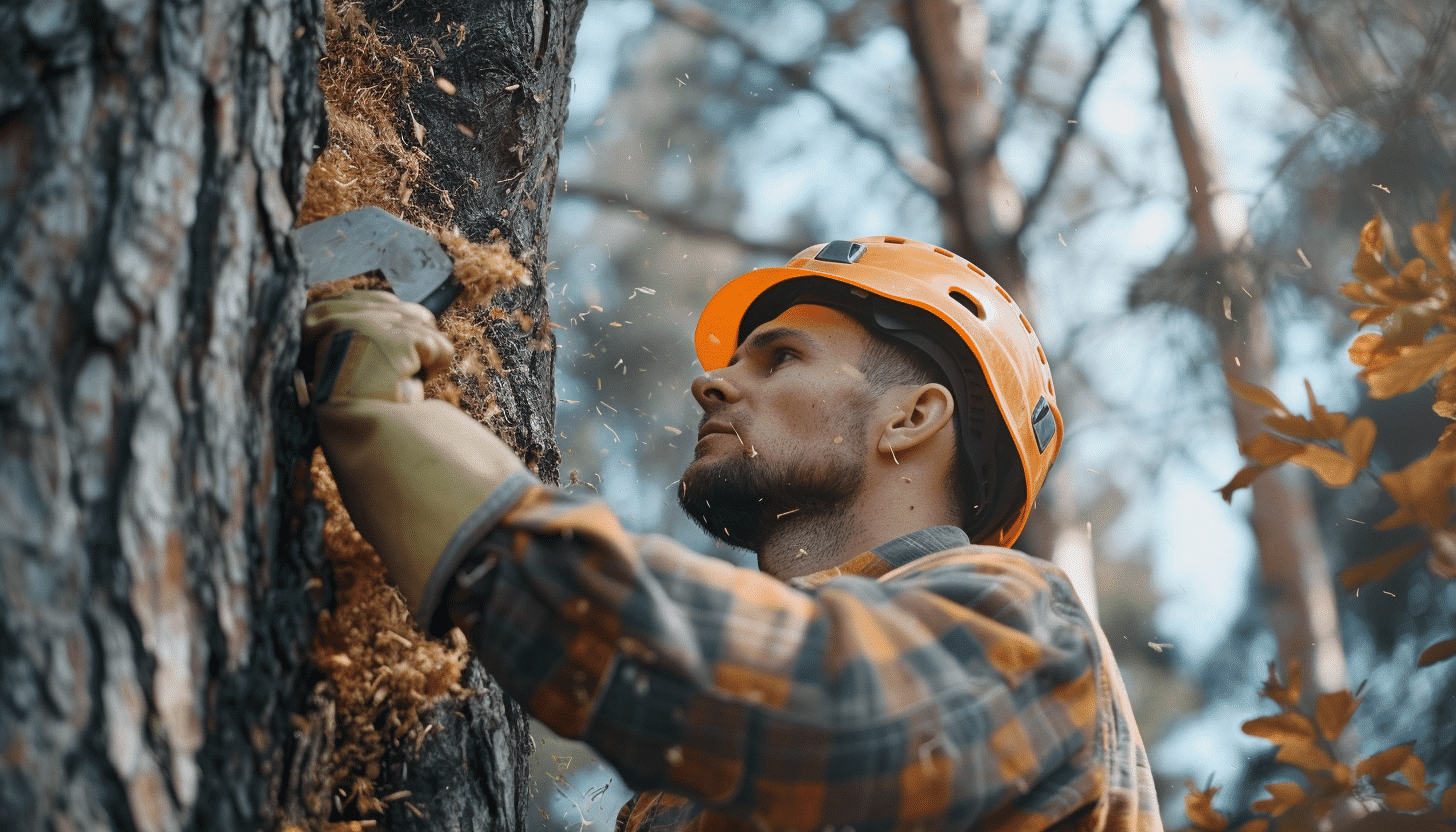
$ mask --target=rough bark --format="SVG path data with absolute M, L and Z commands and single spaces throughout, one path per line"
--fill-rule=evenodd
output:
M 547 307 L 545 236 L 566 109 L 574 37 L 585 3 L 516 1 L 474 5 L 461 2 L 335 4 L 342 29 L 331 29 L 328 61 L 358 58 L 345 50 L 368 50 L 358 72 L 392 91 L 370 90 L 371 105 L 360 108 L 348 74 L 324 73 L 330 109 L 354 134 L 337 136 L 310 177 L 306 217 L 376 203 L 445 237 L 459 232 L 473 244 L 502 243 L 510 254 L 478 276 L 501 290 L 472 300 L 472 289 L 442 317 L 442 327 L 457 345 L 457 359 L 450 375 L 462 408 L 508 440 L 527 464 L 546 482 L 556 481 L 554 352 Z M 389 654 L 371 648 L 380 632 L 429 652 L 417 630 L 399 631 L 398 599 L 379 581 L 372 553 L 354 550 L 347 534 L 325 536 L 328 555 L 354 584 L 347 602 L 356 608 L 336 610 L 328 641 L 316 650 L 322 660 L 348 658 L 321 689 L 307 720 L 311 745 L 333 763 L 291 812 L 304 825 L 318 825 L 321 819 L 377 818 L 391 830 L 523 829 L 529 783 L 530 728 L 523 711 L 471 660 L 460 679 L 462 689 L 417 706 L 417 691 L 386 682 L 360 700 L 358 678 L 398 679 L 398 662 L 411 667 L 424 653 Z M 500 257 L 500 245 L 468 251 L 451 246 L 458 256 Z M 360 169 L 374 174 L 376 181 L 359 186 Z M 376 712 L 386 715 L 390 730 L 378 731 Z M 382 103 L 388 115 L 369 111 Z
M 1198 104 L 1176 0 L 1145 0 L 1160 75 L 1160 88 L 1186 174 L 1190 221 L 1194 230 L 1194 261 L 1205 264 L 1209 280 L 1217 280 L 1222 316 L 1207 316 L 1216 334 L 1224 372 L 1253 384 L 1269 387 L 1275 371 L 1274 340 L 1251 264 L 1245 256 L 1249 245 L 1247 208 L 1221 181 L 1219 158 Z M 1329 563 L 1316 525 L 1313 502 L 1307 479 L 1282 474 L 1261 476 L 1252 486 L 1253 506 L 1251 521 L 1257 545 L 1263 586 L 1263 609 L 1278 641 L 1281 661 L 1299 661 L 1314 692 L 1329 692 L 1346 687 L 1346 671 Z M 1230 404 L 1237 437 L 1245 441 L 1262 431 L 1263 410 L 1232 395 Z
M 586 0 L 519 0 L 481 4 L 458 0 L 402 4 L 389 0 L 366 0 L 365 13 L 399 43 L 429 47 L 415 50 L 428 82 L 412 85 L 400 120 L 415 119 L 423 128 L 429 160 L 425 175 L 433 187 L 416 192 L 416 201 L 442 214 L 448 214 L 467 238 L 477 241 L 505 239 L 535 278 L 530 285 L 497 297 L 492 305 L 530 315 L 530 326 L 524 329 L 496 318 L 484 323 L 509 372 L 490 376 L 488 393 L 503 411 L 501 422 L 515 427 L 525 461 L 547 482 L 554 482 L 559 458 L 554 439 L 555 397 L 553 383 L 554 354 L 547 315 L 545 239 L 568 100 L 575 37 Z
M 310 683 L 305 654 L 320 603 L 319 511 L 291 498 L 308 431 L 289 384 L 303 295 L 286 240 L 322 113 L 315 80 L 322 12 L 316 0 L 120 0 L 103 4 L 36 1 L 0 6 L 0 548 L 0 749 L 0 816 L 15 830 L 253 830 L 269 825 L 297 711 Z
M 316 72 L 324 14 L 317 0 L 140 0 L 78 5 L 36 0 L 0 6 L 0 540 L 0 809 L 10 830 L 249 830 L 275 828 L 308 785 L 311 765 L 326 749 L 300 742 L 299 722 L 320 677 L 307 658 L 319 611 L 333 603 L 333 578 L 321 554 L 323 508 L 306 494 L 311 425 L 291 385 L 303 294 L 288 241 L 308 165 L 318 148 L 322 111 Z M 582 3 L 540 5 L 529 0 L 461 12 L 462 21 L 505 14 L 513 26 L 460 49 L 482 64 L 505 61 L 525 92 L 502 111 L 481 107 L 473 156 L 435 152 L 445 166 L 428 174 L 448 183 L 447 170 L 471 170 L 482 191 L 462 200 L 458 223 L 472 237 L 500 228 L 537 275 L 544 275 L 543 242 L 574 33 Z M 527 740 L 519 713 L 488 694 L 438 705 L 435 731 L 417 754 L 398 748 L 385 768 L 437 815 L 425 825 L 399 801 L 391 805 L 390 828 L 520 829 Z M 507 374 L 488 382 L 499 415 L 543 477 L 554 478 L 552 359 L 542 279 L 496 302 L 524 316 L 483 320 Z M 491 78 L 479 65 L 465 65 L 457 77 Z M 481 690 L 489 684 L 472 668 L 462 681 Z M 415 105 L 424 119 L 450 108 Z M 509 162 L 523 185 L 497 173 Z

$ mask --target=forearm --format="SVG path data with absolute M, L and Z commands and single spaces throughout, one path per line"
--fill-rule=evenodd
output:
M 434 399 L 404 403 L 367 399 L 347 399 L 318 406 L 317 412 L 323 448 L 353 522 L 365 539 L 377 550 L 414 611 L 425 604 L 426 581 L 457 529 L 513 476 L 529 476 L 511 451 L 496 437 L 452 404 Z

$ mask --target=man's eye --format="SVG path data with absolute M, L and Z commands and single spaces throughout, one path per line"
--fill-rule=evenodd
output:
M 792 351 L 784 349 L 785 350 L 777 350 L 772 354 L 769 366 L 771 372 L 779 368 L 788 361 L 797 357 Z

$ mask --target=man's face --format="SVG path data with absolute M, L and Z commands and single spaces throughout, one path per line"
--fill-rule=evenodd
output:
M 824 306 L 798 305 L 755 329 L 737 350 L 728 366 L 696 380 L 692 390 L 704 413 L 694 457 L 682 477 L 679 501 L 686 512 L 707 532 L 729 543 L 758 551 L 774 525 L 801 511 L 799 520 L 829 512 L 850 502 L 863 484 L 869 447 L 867 429 L 875 398 L 857 366 L 870 335 L 848 314 Z

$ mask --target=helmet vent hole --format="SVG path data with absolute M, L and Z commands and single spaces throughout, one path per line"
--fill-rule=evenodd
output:
M 984 319 L 985 315 L 983 309 L 973 299 L 963 292 L 959 290 L 951 290 L 950 295 L 954 300 L 969 310 L 979 319 Z
M 1038 344 L 1037 350 L 1040 361 L 1042 364 L 1046 364 L 1046 358 L 1042 347 Z
M 899 244 L 903 244 L 905 242 L 904 238 L 888 236 L 883 239 L 885 243 Z
M 935 247 L 934 250 L 936 253 L 949 258 L 954 258 L 955 256 L 953 253 L 945 249 L 939 247 Z
M 1020 315 L 1020 321 L 1027 332 L 1031 334 L 1032 329 L 1028 321 L 1024 315 Z
M 1011 298 L 1004 288 L 997 284 L 996 289 L 1007 302 L 1012 302 Z

